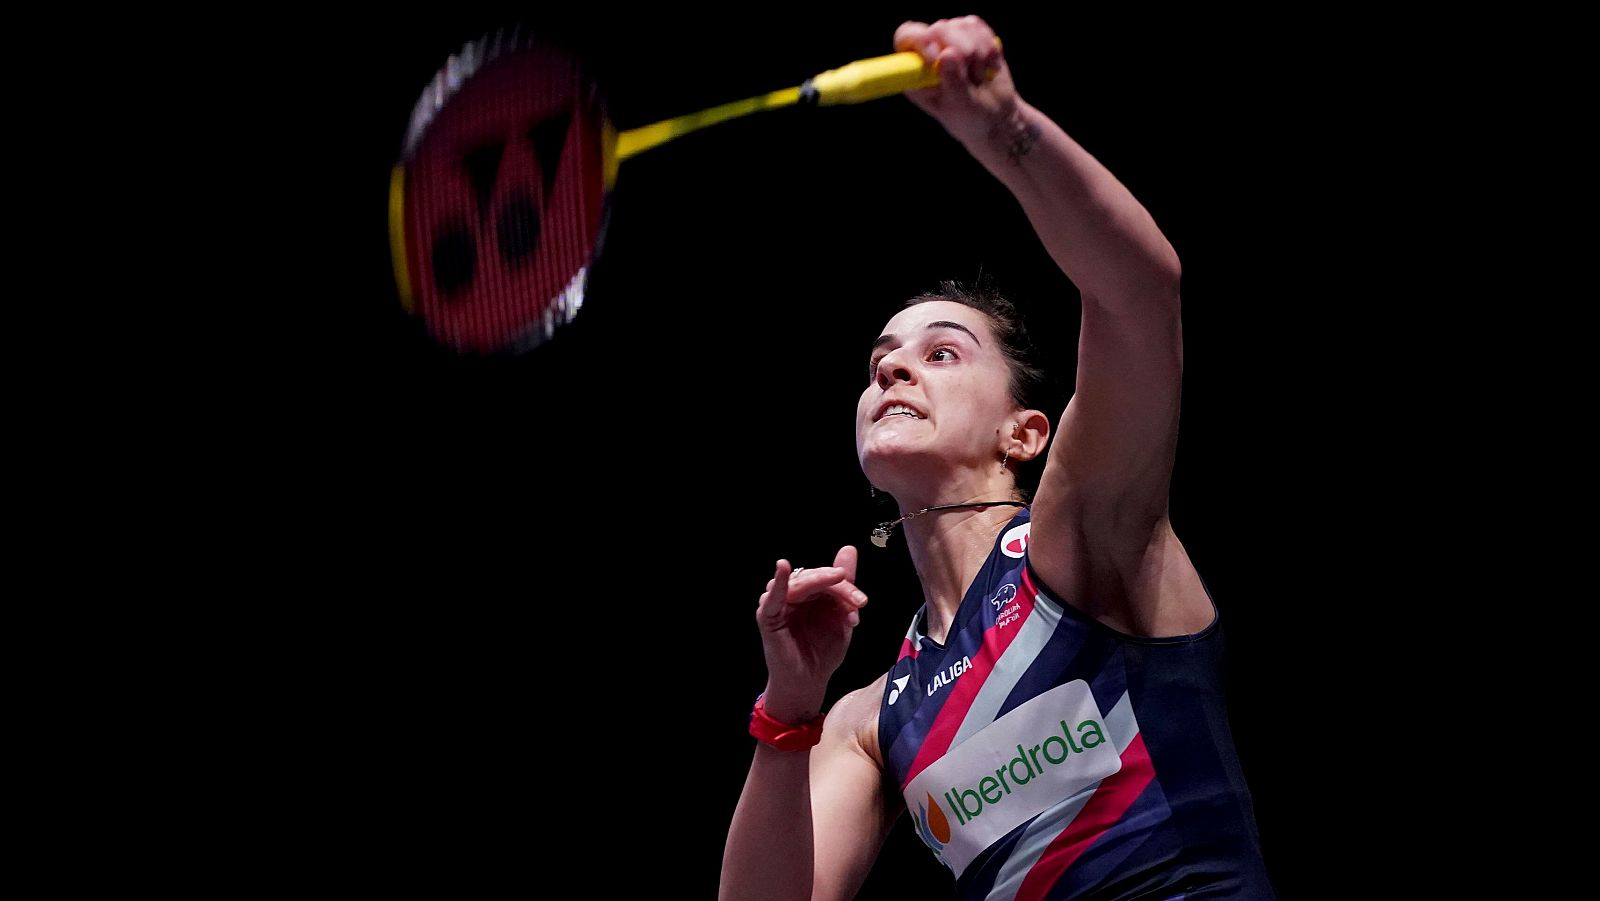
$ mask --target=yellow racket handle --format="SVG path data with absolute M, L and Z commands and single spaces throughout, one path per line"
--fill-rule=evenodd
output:
M 828 70 L 813 77 L 808 83 L 816 92 L 816 104 L 831 105 L 858 103 L 908 91 L 938 85 L 940 76 L 917 52 L 907 51 L 852 62 L 836 69 Z
M 832 105 L 858 103 L 939 84 L 940 76 L 935 66 L 927 64 L 922 55 L 914 51 L 904 51 L 877 57 L 855 61 L 838 68 L 821 73 L 808 81 L 806 85 L 816 92 L 814 102 L 819 105 Z M 999 72 L 991 68 L 984 74 L 991 81 Z M 995 37 L 996 47 L 1002 46 L 1000 39 Z

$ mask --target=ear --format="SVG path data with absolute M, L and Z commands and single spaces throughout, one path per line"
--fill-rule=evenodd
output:
M 1049 443 L 1051 429 L 1049 417 L 1041 411 L 1033 409 L 1017 411 L 1010 420 L 1016 424 L 1011 434 L 1005 437 L 1004 449 L 1009 451 L 1011 458 L 1021 461 L 1031 460 L 1044 453 Z

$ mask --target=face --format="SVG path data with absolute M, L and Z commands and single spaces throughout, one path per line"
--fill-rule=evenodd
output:
M 869 480 L 892 491 L 896 475 L 934 468 L 969 466 L 976 471 L 997 465 L 1000 429 L 1008 429 L 1016 407 L 1009 394 L 1009 370 L 984 313 L 953 301 L 929 301 L 906 308 L 888 322 L 870 353 L 867 385 L 859 400 L 856 413 L 857 455 Z

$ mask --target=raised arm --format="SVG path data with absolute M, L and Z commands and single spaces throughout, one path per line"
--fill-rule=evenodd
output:
M 725 848 L 719 896 L 726 899 L 852 898 L 870 869 L 897 811 L 898 796 L 887 798 L 879 764 L 868 748 L 875 743 L 876 702 L 885 686 L 882 678 L 874 686 L 851 693 L 834 705 L 824 721 L 821 742 L 808 750 L 784 751 L 759 742 L 731 824 Z M 856 550 L 848 546 L 840 551 L 834 566 L 794 572 L 781 560 L 756 609 L 768 668 L 764 707 L 771 718 L 796 725 L 818 717 L 829 678 L 842 660 L 866 597 L 854 585 Z
M 1131 605 L 1129 621 L 1164 631 L 1209 621 L 1210 605 L 1192 572 L 1178 578 L 1177 552 L 1166 513 L 1178 428 L 1182 359 L 1178 257 L 1147 211 L 1111 173 L 1054 122 L 1019 96 L 991 29 L 978 18 L 968 17 L 926 25 L 909 21 L 896 32 L 896 49 L 918 51 L 941 67 L 942 85 L 907 95 L 937 120 L 1016 197 L 1047 251 L 1081 293 L 1082 316 L 1075 392 L 1062 417 L 1033 506 L 1029 561 L 1046 583 L 1072 598 L 1120 596 L 1113 603 Z M 1160 625 L 1152 623 L 1156 607 L 1162 610 Z

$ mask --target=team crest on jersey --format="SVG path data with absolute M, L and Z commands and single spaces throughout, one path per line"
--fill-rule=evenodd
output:
M 1007 583 L 998 590 L 995 597 L 991 598 L 990 603 L 998 610 L 1015 598 L 1017 587 L 1015 584 Z
M 1004 533 L 1000 543 L 1002 552 L 1007 556 L 1013 558 L 1022 558 L 1028 546 L 1031 522 L 1027 522 L 1017 526 Z

